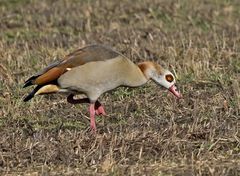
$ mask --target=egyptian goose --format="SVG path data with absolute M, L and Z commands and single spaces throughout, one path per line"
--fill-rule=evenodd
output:
M 105 115 L 104 108 L 98 100 L 101 94 L 120 86 L 137 87 L 144 84 L 151 79 L 160 85 L 166 88 L 180 99 L 181 95 L 177 90 L 175 83 L 175 79 L 173 74 L 156 63 L 148 61 L 142 62 L 137 65 L 121 54 L 105 46 L 97 45 L 91 45 L 77 50 L 71 53 L 61 60 L 53 63 L 31 77 L 25 82 L 24 87 L 35 85 L 37 85 L 29 95 L 24 98 L 25 103 L 36 95 L 62 92 L 66 92 L 70 94 L 67 99 L 68 102 L 73 104 L 80 103 L 90 103 L 90 126 L 92 130 L 96 131 L 95 114 L 99 115 L 101 114 Z M 78 99 L 74 99 L 75 94 L 85 94 L 88 98 Z

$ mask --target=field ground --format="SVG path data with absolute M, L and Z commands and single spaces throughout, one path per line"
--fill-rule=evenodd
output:
M 0 0 L 0 173 L 8 175 L 187 175 L 238 175 L 240 171 L 240 60 L 240 1 L 214 0 L 197 1 L 183 0 L 179 1 L 169 0 L 151 0 L 133 1 L 123 0 L 119 1 L 87 0 L 77 1 L 57 0 Z M 79 47 L 95 43 L 111 46 L 136 62 L 147 60 L 153 60 L 167 67 L 177 75 L 179 88 L 185 97 L 179 101 L 165 90 L 150 82 L 143 87 L 136 89 L 119 88 L 115 91 L 102 96 L 101 101 L 109 115 L 97 118 L 98 131 L 95 137 L 89 132 L 88 109 L 87 105 L 72 105 L 67 103 L 64 95 L 52 95 L 35 97 L 31 102 L 25 103 L 21 100 L 32 88 L 22 89 L 24 81 L 31 75 L 51 62 L 56 58 L 60 58 Z

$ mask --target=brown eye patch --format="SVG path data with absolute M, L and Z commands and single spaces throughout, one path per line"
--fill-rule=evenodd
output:
M 172 75 L 171 74 L 167 74 L 169 75 L 166 75 L 166 79 L 168 82 L 172 82 L 174 79 Z

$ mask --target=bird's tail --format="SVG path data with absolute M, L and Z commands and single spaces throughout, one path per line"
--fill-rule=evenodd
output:
M 36 95 L 46 94 L 55 93 L 59 91 L 60 89 L 57 85 L 50 84 L 46 85 L 43 85 L 45 86 L 39 85 L 36 87 L 35 87 L 33 91 L 26 96 L 23 100 L 24 102 L 28 101 L 34 97 Z
M 34 88 L 34 90 L 27 95 L 23 100 L 25 102 L 26 102 L 33 98 L 36 93 L 39 89 L 41 89 L 42 86 L 38 85 L 38 86 Z

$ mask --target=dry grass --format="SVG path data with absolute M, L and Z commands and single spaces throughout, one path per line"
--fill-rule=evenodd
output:
M 222 0 L 216 1 L 192 1 L 188 0 L 176 1 L 172 0 L 112 1 L 90 0 L 74 1 L 62 0 L 58 1 L 14 0 L 0 0 L 0 7 L 0 135 L 0 170 L 3 174 L 16 175 L 128 175 L 239 175 L 240 159 L 240 114 L 240 35 L 240 5 L 238 0 L 226 1 Z M 166 66 L 175 72 L 178 78 L 179 87 L 184 95 L 184 99 L 178 101 L 164 90 L 151 83 L 141 88 L 132 90 L 121 88 L 100 98 L 105 106 L 109 116 L 97 119 L 98 132 L 96 136 L 92 136 L 88 131 L 89 121 L 85 118 L 88 114 L 86 105 L 80 105 L 74 106 L 66 103 L 66 97 L 55 95 L 51 96 L 37 97 L 29 103 L 22 103 L 22 97 L 31 90 L 21 88 L 25 79 L 48 64 L 56 57 L 60 57 L 77 48 L 91 43 L 99 43 L 111 46 L 125 54 L 135 62 L 142 60 L 154 60 Z

